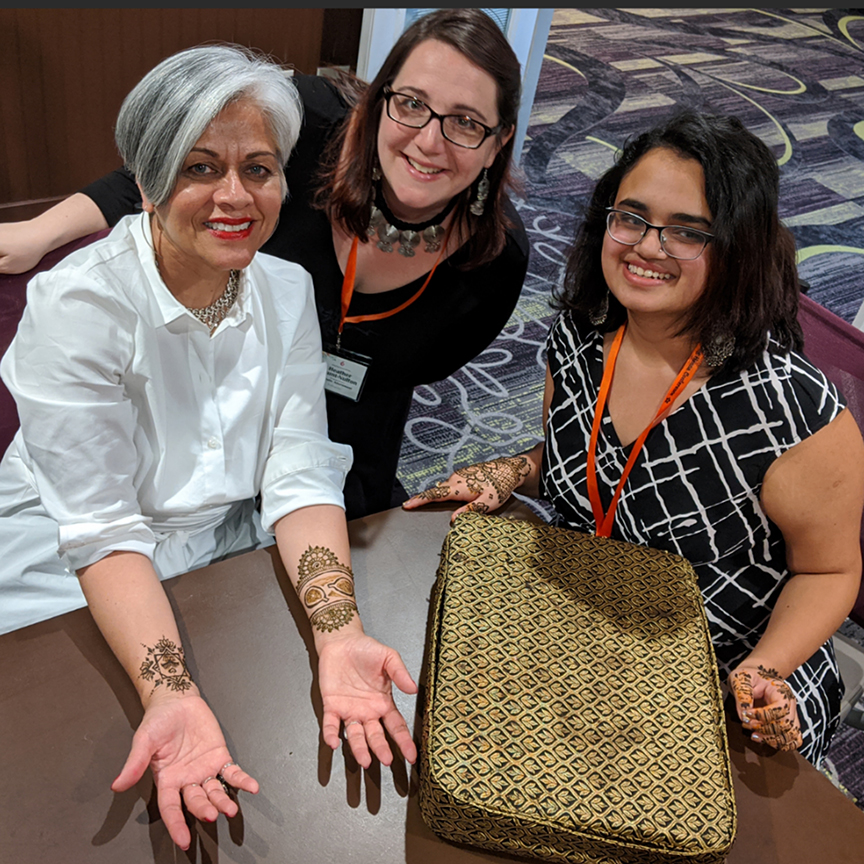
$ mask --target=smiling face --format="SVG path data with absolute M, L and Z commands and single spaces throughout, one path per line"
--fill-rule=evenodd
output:
M 642 240 L 634 246 L 627 246 L 612 239 L 607 232 L 604 237 L 601 261 L 604 277 L 611 292 L 628 311 L 628 316 L 639 315 L 663 316 L 672 327 L 704 291 L 711 254 L 710 242 L 699 258 L 690 261 L 671 258 L 661 248 L 658 231 L 649 228 Z M 678 225 L 710 232 L 712 216 L 705 195 L 704 173 L 698 160 L 683 157 L 666 148 L 656 148 L 645 154 L 622 180 L 613 207 L 639 215 L 654 225 Z
M 439 121 L 433 118 L 422 130 L 407 127 L 392 121 L 383 106 L 378 134 L 378 155 L 383 177 L 383 189 L 386 201 L 397 218 L 414 223 L 425 221 L 441 211 L 451 199 L 473 183 L 484 167 L 490 167 L 503 144 L 508 140 L 513 130 L 506 130 L 502 137 L 490 136 L 475 150 L 459 147 L 443 137 Z M 448 44 L 432 39 L 422 42 L 410 53 L 390 86 L 393 91 L 415 96 L 440 115 L 453 114 L 468 115 L 491 128 L 498 125 L 497 86 L 492 77 Z
M 153 238 L 163 279 L 173 291 L 182 290 L 190 284 L 211 283 L 224 287 L 228 271 L 247 267 L 256 252 L 271 235 L 277 223 L 283 197 L 281 166 L 275 142 L 264 118 L 255 103 L 240 100 L 226 107 L 210 124 L 185 159 L 172 194 L 166 203 L 157 208 L 152 222 Z M 145 209 L 154 210 L 145 197 Z

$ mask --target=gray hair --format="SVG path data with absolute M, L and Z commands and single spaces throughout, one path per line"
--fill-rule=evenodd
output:
M 273 62 L 242 47 L 222 45 L 198 47 L 180 52 L 164 60 L 146 75 L 127 96 L 120 110 L 115 129 L 115 140 L 126 167 L 132 172 L 149 201 L 156 206 L 164 204 L 171 195 L 184 160 L 209 125 L 226 106 L 241 99 L 248 99 L 259 107 L 275 140 L 281 169 L 287 161 L 298 137 L 302 120 L 302 104 L 296 88 L 284 69 Z M 288 194 L 283 173 L 281 180 L 283 196 Z

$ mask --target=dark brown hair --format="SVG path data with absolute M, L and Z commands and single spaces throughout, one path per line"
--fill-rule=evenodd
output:
M 498 141 L 517 124 L 521 89 L 521 77 L 519 63 L 502 32 L 490 17 L 478 9 L 444 9 L 420 18 L 405 31 L 390 52 L 381 69 L 359 98 L 325 156 L 325 181 L 316 199 L 329 218 L 365 241 L 374 192 L 372 172 L 377 163 L 377 138 L 385 87 L 391 84 L 412 51 L 422 42 L 433 39 L 451 46 L 492 77 L 496 84 L 499 121 L 502 127 Z M 471 217 L 468 208 L 476 193 L 476 181 L 459 195 L 454 210 L 454 226 L 467 240 L 467 267 L 477 267 L 495 258 L 503 249 L 508 221 L 504 213 L 505 189 L 511 185 L 510 166 L 514 143 L 513 135 L 498 154 L 487 174 L 490 186 L 484 216 Z
M 734 353 L 722 368 L 737 372 L 754 362 L 767 346 L 769 333 L 783 351 L 802 348 L 803 338 L 797 316 L 800 287 L 796 265 L 794 237 L 778 220 L 779 169 L 768 147 L 735 117 L 710 115 L 688 110 L 676 114 L 649 131 L 626 143 L 616 162 L 598 181 L 568 256 L 564 282 L 553 298 L 556 308 L 570 310 L 588 327 L 588 315 L 599 307 L 608 290 L 601 267 L 601 253 L 606 227 L 607 207 L 614 205 L 620 184 L 642 156 L 654 148 L 667 148 L 683 157 L 697 160 L 703 168 L 706 199 L 712 215 L 711 261 L 704 290 L 683 317 L 678 335 L 686 335 L 706 346 L 731 334 L 735 339 Z M 617 329 L 627 317 L 624 308 L 609 294 L 609 313 L 601 331 Z

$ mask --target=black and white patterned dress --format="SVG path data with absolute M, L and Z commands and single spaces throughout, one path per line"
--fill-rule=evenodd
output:
M 738 375 L 717 373 L 652 430 L 622 492 L 611 537 L 668 551 L 686 557 L 696 570 L 722 679 L 753 649 L 763 632 L 782 587 L 789 578 L 782 532 L 766 517 L 758 501 L 765 472 L 777 457 L 833 420 L 845 407 L 841 396 L 825 376 L 798 353 L 783 355 L 766 352 L 754 365 Z M 557 524 L 592 534 L 595 528 L 586 482 L 587 448 L 603 370 L 603 336 L 592 329 L 581 333 L 565 311 L 553 324 L 547 341 L 548 360 L 554 386 L 542 470 L 543 495 L 556 507 Z M 842 685 L 830 640 L 787 679 L 797 698 L 804 742 L 801 753 L 817 766 L 839 722 Z M 602 421 L 595 457 L 602 505 L 606 511 L 631 450 L 620 445 L 607 410 Z

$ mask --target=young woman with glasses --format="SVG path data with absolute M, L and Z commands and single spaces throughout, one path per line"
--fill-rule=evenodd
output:
M 417 21 L 401 36 L 374 80 L 351 93 L 322 77 L 294 75 L 306 112 L 300 139 L 285 169 L 290 196 L 281 209 L 279 224 L 262 251 L 302 265 L 313 277 L 323 342 L 336 368 L 326 397 L 330 438 L 353 447 L 354 463 L 345 483 L 345 499 L 349 519 L 387 508 L 407 497 L 395 478 L 401 443 L 414 386 L 446 378 L 485 349 L 499 333 L 516 305 L 527 268 L 528 244 L 521 220 L 506 195 L 521 88 L 520 65 L 497 25 L 479 9 L 437 11 Z M 121 170 L 103 178 L 31 222 L 0 226 L 0 272 L 20 272 L 34 266 L 44 253 L 74 238 L 113 225 L 141 204 L 132 176 Z
M 864 494 L 864 446 L 857 426 L 836 388 L 801 354 L 802 334 L 796 319 L 799 289 L 793 237 L 778 219 L 778 167 L 769 149 L 736 119 L 683 112 L 627 144 L 616 163 L 599 181 L 573 245 L 557 303 L 562 312 L 550 330 L 544 414 L 546 440 L 527 453 L 461 469 L 444 482 L 405 503 L 409 509 L 434 499 L 463 502 L 456 513 L 497 509 L 515 488 L 553 503 L 559 525 L 673 552 L 689 559 L 698 575 L 717 660 L 743 723 L 754 739 L 779 749 L 797 749 L 818 765 L 837 727 L 843 689 L 830 638 L 853 606 L 862 572 L 859 541 Z

